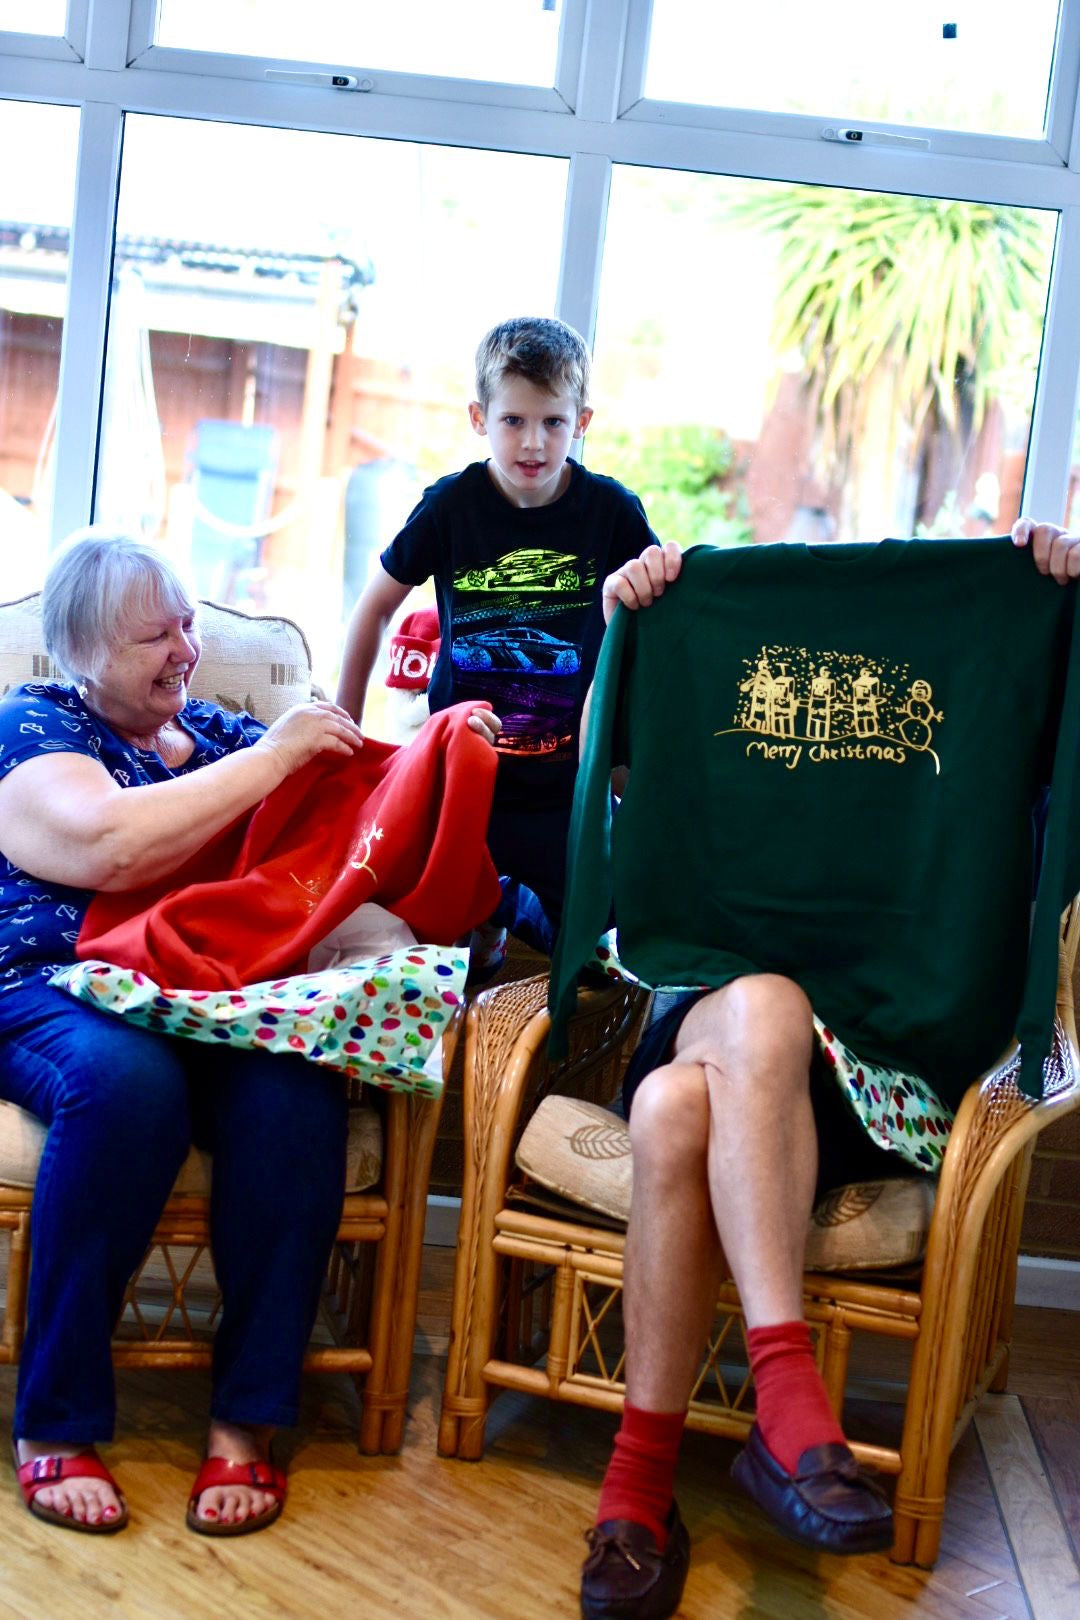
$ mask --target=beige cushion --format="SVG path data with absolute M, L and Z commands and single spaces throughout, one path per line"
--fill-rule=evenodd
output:
M 203 602 L 198 609 L 198 622 L 203 638 L 203 652 L 192 686 L 193 695 L 214 701 L 232 712 L 243 709 L 268 725 L 295 703 L 311 697 L 311 654 L 301 628 L 288 619 L 266 616 L 252 616 L 224 606 Z
M 628 1127 L 618 1116 L 600 1106 L 572 1098 L 551 1095 L 541 1102 L 523 1135 L 516 1154 L 516 1164 L 530 1180 L 560 1198 L 623 1224 L 628 1220 L 632 1186 L 632 1165 Z M 936 1185 L 930 1176 L 914 1174 L 891 1179 L 853 1184 L 827 1193 L 814 1211 L 808 1231 L 806 1265 L 811 1271 L 873 1270 L 913 1263 L 924 1255 Z
M 925 1253 L 936 1188 L 935 1178 L 916 1172 L 879 1181 L 862 1182 L 840 1187 L 825 1195 L 812 1214 L 807 1238 L 806 1265 L 808 1270 L 831 1271 L 877 1270 L 919 1262 Z
M 192 685 L 193 695 L 214 701 L 232 713 L 244 709 L 268 725 L 294 703 L 311 697 L 311 654 L 302 630 L 290 620 L 278 617 L 249 615 L 228 607 L 205 602 L 199 604 L 198 621 L 203 639 L 203 654 Z M 40 615 L 40 592 L 12 602 L 0 603 L 0 694 L 26 681 L 56 679 L 61 675 L 48 657 L 43 644 Z
M 34 1185 L 46 1128 L 37 1118 L 12 1103 L 0 1102 L 0 1185 L 30 1188 Z M 366 1106 L 355 1106 L 349 1112 L 346 1192 L 361 1192 L 378 1182 L 381 1168 L 382 1148 L 381 1122 L 376 1111 Z M 192 1147 L 174 1185 L 174 1193 L 209 1194 L 211 1155 Z
M 585 1101 L 561 1096 L 549 1096 L 540 1103 L 521 1138 L 516 1155 L 516 1164 L 532 1180 L 561 1197 L 623 1223 L 628 1219 L 632 1185 L 631 1151 L 627 1124 L 608 1109 Z

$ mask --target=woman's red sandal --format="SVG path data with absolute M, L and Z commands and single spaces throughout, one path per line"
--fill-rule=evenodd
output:
M 266 1529 L 280 1517 L 287 1490 L 287 1478 L 284 1472 L 269 1462 L 233 1462 L 220 1457 L 208 1457 L 202 1464 L 193 1484 L 186 1516 L 187 1527 L 198 1534 L 221 1537 L 242 1535 Z M 213 1487 L 251 1487 L 275 1496 L 275 1504 L 264 1512 L 238 1521 L 226 1522 L 198 1517 L 196 1512 L 199 1499 L 205 1490 Z
M 92 1448 L 71 1457 L 51 1455 L 38 1457 L 23 1463 L 19 1462 L 17 1451 L 13 1446 L 17 1480 L 27 1507 L 32 1515 L 47 1523 L 89 1534 L 112 1534 L 123 1528 L 128 1522 L 128 1511 L 126 1503 L 113 1476 Z M 105 1480 L 116 1493 L 120 1506 L 119 1513 L 96 1522 L 80 1519 L 45 1505 L 37 1500 L 38 1492 L 72 1478 L 92 1478 Z

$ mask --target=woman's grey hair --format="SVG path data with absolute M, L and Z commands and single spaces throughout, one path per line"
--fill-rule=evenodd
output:
M 97 679 L 128 618 L 164 613 L 168 616 L 193 614 L 195 607 L 193 594 L 167 558 L 150 545 L 92 527 L 72 535 L 50 565 L 42 591 L 42 620 L 46 650 L 65 675 L 78 685 Z

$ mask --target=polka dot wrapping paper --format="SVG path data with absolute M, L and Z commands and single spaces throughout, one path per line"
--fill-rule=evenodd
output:
M 244 986 L 241 991 L 163 989 L 143 973 L 94 960 L 63 969 L 49 981 L 84 1002 L 163 1034 L 299 1056 L 380 1088 L 437 1097 L 443 1087 L 438 1043 L 462 1000 L 469 955 L 456 947 L 418 944 L 351 965 Z

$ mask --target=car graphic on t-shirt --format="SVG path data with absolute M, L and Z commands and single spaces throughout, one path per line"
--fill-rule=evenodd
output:
M 592 579 L 583 579 L 580 561 L 574 554 L 564 554 L 541 549 L 521 549 L 507 554 L 496 563 L 486 567 L 466 569 L 457 576 L 455 583 L 468 589 L 491 591 L 508 591 L 522 589 L 573 592 L 585 584 L 592 584 Z
M 452 646 L 452 662 L 460 670 L 493 670 L 540 675 L 576 675 L 580 668 L 580 654 L 576 646 L 531 626 L 508 626 L 503 628 L 455 637 Z
M 502 717 L 502 728 L 495 745 L 496 750 L 520 754 L 546 754 L 570 749 L 573 742 L 572 734 L 537 730 L 538 720 L 537 715 L 512 713 Z

